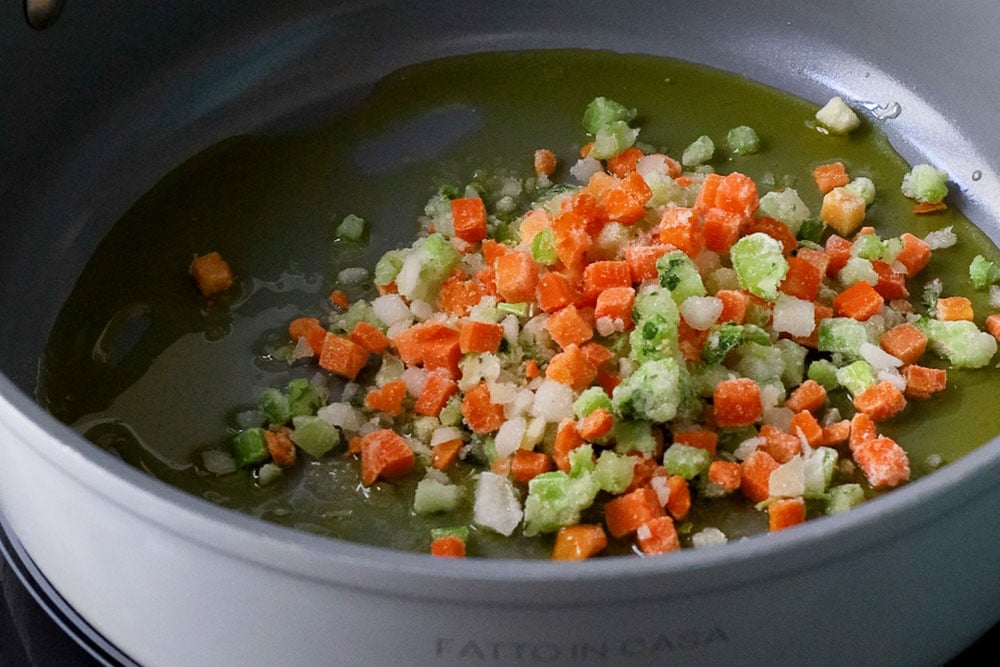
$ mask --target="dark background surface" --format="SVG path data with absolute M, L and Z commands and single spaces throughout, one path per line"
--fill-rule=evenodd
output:
M 0 667 L 93 667 L 104 664 L 117 665 L 103 650 L 99 643 L 74 627 L 72 618 L 58 618 L 62 615 L 56 610 L 57 619 L 53 618 L 45 607 L 38 603 L 28 588 L 24 586 L 9 562 L 0 556 Z M 1000 625 L 994 627 L 975 644 L 949 664 L 960 665 L 983 664 L 982 655 L 995 655 L 1000 646 Z M 83 645 L 59 626 L 68 623 L 74 633 L 82 637 Z M 95 651 L 102 657 L 98 660 L 91 651 Z M 36 590 L 35 594 L 44 596 L 45 592 Z M 977 661 L 973 660 L 973 653 L 981 658 Z

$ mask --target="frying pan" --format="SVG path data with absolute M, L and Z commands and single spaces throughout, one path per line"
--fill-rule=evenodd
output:
M 236 514 L 174 489 L 91 445 L 47 414 L 32 397 L 47 332 L 85 263 L 113 223 L 167 171 L 216 141 L 338 111 L 393 69 L 435 58 L 478 51 L 573 47 L 674 56 L 737 73 L 819 103 L 835 94 L 877 110 L 898 104 L 902 111 L 883 127 L 893 145 L 909 162 L 931 162 L 952 174 L 954 203 L 996 243 L 1000 238 L 1000 133 L 995 132 L 1000 90 L 997 3 L 863 2 L 540 2 L 235 2 L 124 3 L 70 0 L 50 3 L 61 14 L 27 13 L 14 1 L 0 7 L 0 204 L 5 236 L 0 252 L 0 512 L 14 537 L 65 601 L 123 652 L 142 664 L 637 663 L 745 664 L 766 663 L 941 664 L 1000 620 L 1000 442 L 996 439 L 931 475 L 838 517 L 818 520 L 782 534 L 659 559 L 614 559 L 568 564 L 500 560 L 449 562 L 313 536 Z

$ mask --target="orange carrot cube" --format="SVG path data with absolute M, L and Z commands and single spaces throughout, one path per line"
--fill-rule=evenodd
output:
M 190 272 L 201 294 L 206 297 L 213 297 L 226 291 L 233 285 L 233 273 L 227 262 L 221 256 L 218 252 L 212 252 L 195 258 L 190 266 Z
M 762 414 L 762 406 L 759 386 L 753 380 L 746 378 L 738 378 L 730 380 L 724 380 L 716 385 L 713 395 L 713 401 L 715 417 L 717 424 L 722 427 L 735 427 L 752 425 Z
M 353 381 L 369 359 L 369 351 L 347 338 L 328 332 L 325 336 L 322 349 L 319 358 L 319 365 L 332 373 Z
M 465 197 L 451 200 L 451 209 L 455 236 L 469 243 L 477 243 L 487 237 L 487 215 L 484 201 L 478 197 Z

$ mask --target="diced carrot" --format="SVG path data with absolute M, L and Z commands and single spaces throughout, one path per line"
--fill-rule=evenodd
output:
M 414 453 L 402 436 L 389 429 L 380 429 L 362 436 L 361 453 L 362 483 L 368 487 L 378 479 L 393 479 L 407 474 L 413 469 L 415 461 Z
M 606 193 L 601 202 L 606 217 L 610 220 L 626 225 L 633 225 L 645 216 L 645 204 L 652 195 L 651 191 L 642 176 L 634 171 L 622 179 L 618 185 Z
M 974 320 L 974 312 L 971 302 L 968 298 L 959 296 L 938 298 L 936 309 L 936 318 L 940 320 L 950 321 L 969 320 Z
M 332 373 L 353 381 L 369 359 L 369 351 L 347 338 L 328 332 L 325 336 L 322 349 L 319 358 L 319 365 Z
M 718 207 L 716 203 L 718 194 L 719 187 L 722 182 L 722 176 L 716 173 L 710 173 L 705 175 L 697 195 L 695 205 L 695 209 L 704 215 L 712 208 Z
M 718 442 L 718 433 L 708 430 L 685 430 L 683 431 L 676 431 L 671 434 L 674 442 L 697 448 L 706 450 L 710 455 L 715 456 Z
M 441 557 L 462 558 L 466 556 L 466 542 L 456 535 L 446 535 L 433 540 L 430 546 L 430 552 L 432 556 Z
M 605 260 L 592 262 L 586 266 L 583 275 L 583 293 L 584 303 L 593 304 L 602 291 L 616 287 L 631 287 L 631 274 L 627 261 Z
M 699 330 L 689 325 L 686 320 L 681 319 L 678 325 L 678 347 L 685 359 L 691 362 L 698 363 L 701 359 L 701 353 L 708 338 L 711 333 L 710 329 Z
M 604 224 L 604 213 L 596 195 L 590 191 L 581 190 L 563 197 L 559 210 L 573 212 L 582 219 L 584 229 L 591 235 L 596 234 Z
M 488 265 L 475 274 L 475 282 L 484 295 L 497 297 L 496 278 L 495 268 L 491 265 Z
M 800 497 L 778 499 L 767 506 L 769 528 L 769 532 L 775 532 L 803 523 L 806 517 L 806 509 L 804 499 Z
M 382 354 L 389 345 L 390 341 L 382 331 L 368 322 L 361 320 L 356 323 L 349 336 L 351 340 L 372 353 L 377 354 Z
M 448 469 L 457 459 L 463 446 L 462 440 L 458 438 L 454 438 L 434 445 L 431 451 L 431 464 L 433 468 L 443 471 Z
M 536 290 L 538 306 L 545 312 L 551 313 L 571 304 L 577 303 L 579 296 L 573 288 L 568 278 L 561 273 L 547 272 L 539 280 Z
M 505 420 L 503 405 L 492 402 L 490 392 L 487 384 L 483 382 L 466 392 L 462 401 L 461 410 L 466 423 L 474 433 L 489 433 L 498 430 Z
M 921 330 L 911 323 L 903 323 L 892 328 L 882 334 L 879 339 L 880 345 L 886 352 L 900 359 L 905 364 L 911 364 L 915 362 L 923 355 L 928 341 L 926 336 Z
M 723 177 L 719 183 L 715 193 L 715 206 L 751 219 L 759 207 L 758 191 L 755 183 L 750 177 L 739 172 L 733 172 Z
M 873 420 L 865 413 L 858 411 L 851 420 L 850 424 L 849 447 L 852 451 L 863 442 L 877 437 L 877 431 Z
M 457 383 L 442 371 L 432 371 L 427 373 L 426 380 L 415 404 L 415 411 L 419 414 L 429 416 L 438 416 L 441 410 L 447 402 L 458 390 Z
M 825 253 L 828 259 L 826 274 L 830 277 L 835 277 L 852 257 L 851 250 L 853 246 L 852 242 L 836 234 L 832 234 L 825 243 Z
M 571 387 L 575 391 L 579 392 L 591 385 L 596 378 L 597 370 L 577 344 L 569 344 L 562 351 L 551 358 L 546 369 L 546 378 Z
M 615 387 L 616 387 L 622 382 L 620 375 L 617 374 L 608 370 L 599 368 L 596 381 L 598 385 L 602 387 L 608 395 L 611 395 Z
M 524 373 L 526 378 L 530 380 L 540 376 L 540 370 L 537 361 L 530 358 L 525 360 L 524 365 Z
M 864 391 L 854 398 L 853 403 L 856 409 L 866 414 L 874 421 L 882 421 L 895 415 L 905 408 L 906 400 L 902 392 L 891 383 L 887 381 L 877 383 Z
M 651 480 L 654 476 L 659 476 L 666 477 L 670 474 L 658 463 L 656 457 L 639 455 L 638 453 L 629 455 L 634 459 L 632 480 L 624 493 L 629 493 L 639 488 L 648 487 Z
M 717 459 L 710 463 L 708 474 L 710 481 L 728 492 L 732 492 L 739 488 L 741 483 L 741 471 L 739 463 Z
M 691 492 L 687 481 L 683 476 L 677 475 L 672 475 L 665 479 L 669 493 L 665 509 L 675 520 L 681 520 L 685 518 L 690 510 L 691 506 Z
M 430 371 L 440 369 L 448 372 L 451 377 L 456 378 L 460 375 L 458 363 L 461 357 L 459 342 L 460 335 L 458 331 L 447 326 L 441 326 L 424 338 L 422 343 L 424 347 L 422 358 L 424 368 Z
M 769 485 L 771 472 L 779 467 L 779 463 L 769 454 L 759 448 L 753 452 L 742 462 L 740 470 L 741 474 L 741 483 L 740 488 L 743 494 L 750 500 L 756 503 L 767 499 L 770 495 Z
M 539 149 L 534 152 L 533 159 L 534 170 L 537 175 L 551 176 L 555 171 L 557 164 L 557 157 L 553 151 L 546 149 Z
M 578 430 L 581 437 L 587 441 L 594 441 L 608 434 L 614 425 L 614 418 L 611 412 L 604 408 L 597 408 L 581 420 L 578 426 Z
M 496 352 L 503 337 L 504 329 L 500 324 L 469 319 L 462 322 L 459 334 L 459 346 L 462 353 L 480 353 L 487 352 L 492 353 Z
M 483 240 L 481 246 L 481 250 L 485 263 L 489 266 L 493 266 L 500 257 L 510 252 L 510 248 L 506 245 L 493 239 L 488 238 Z
M 667 516 L 653 518 L 643 523 L 636 531 L 636 541 L 641 551 L 646 555 L 657 555 L 676 551 L 681 548 L 679 539 L 673 519 Z
M 817 250 L 810 248 L 799 247 L 795 256 L 809 262 L 819 269 L 821 276 L 827 275 L 827 269 L 830 262 L 830 258 L 824 250 Z
M 815 447 L 821 444 L 823 436 L 823 431 L 822 427 L 810 411 L 804 410 L 793 415 L 789 428 L 789 431 L 794 435 L 804 437 L 809 445 Z
M 705 248 L 723 254 L 728 253 L 731 247 L 739 240 L 741 229 L 746 219 L 745 216 L 715 207 L 705 210 L 702 231 Z
M 604 171 L 598 171 L 589 178 L 584 190 L 595 202 L 601 202 L 609 193 L 620 185 L 621 179 L 611 174 Z
M 527 213 L 522 220 L 519 228 L 520 246 L 526 248 L 530 248 L 535 236 L 544 229 L 551 227 L 551 219 L 548 213 L 544 209 L 536 208 Z
M 329 294 L 329 299 L 332 304 L 342 309 L 346 310 L 350 304 L 347 294 L 341 290 L 334 290 Z
M 586 220 L 578 214 L 572 211 L 561 211 L 553 220 L 552 227 L 556 241 L 556 253 L 560 262 L 571 271 L 582 271 L 585 255 L 594 241 L 586 229 Z
M 748 377 L 721 381 L 716 386 L 713 393 L 713 401 L 715 418 L 719 427 L 735 427 L 752 425 L 762 414 L 762 406 L 759 385 Z
M 929 261 L 931 254 L 930 246 L 923 240 L 913 235 L 908 232 L 904 232 L 900 237 L 903 243 L 903 247 L 896 256 L 896 260 L 906 267 L 908 275 L 912 277 L 921 271 Z
M 631 287 L 612 287 L 604 290 L 597 296 L 594 313 L 595 319 L 607 318 L 614 322 L 621 320 L 624 330 L 632 329 L 632 311 L 635 300 L 635 290 Z
M 794 234 L 786 224 L 774 218 L 767 216 L 761 216 L 751 219 L 749 222 L 741 231 L 742 234 L 747 235 L 753 233 L 763 233 L 773 238 L 781 243 L 783 254 L 787 256 L 797 248 L 798 242 Z
M 892 268 L 888 263 L 876 260 L 872 262 L 872 266 L 878 277 L 878 279 L 874 287 L 877 292 L 887 301 L 899 299 L 905 299 L 909 296 L 909 292 L 906 286 L 906 275 L 895 271 Z
M 581 346 L 581 349 L 587 358 L 595 368 L 599 368 L 614 359 L 614 355 L 609 349 L 604 346 L 594 342 L 589 342 Z
M 824 195 L 820 212 L 820 219 L 832 228 L 839 234 L 846 236 L 850 235 L 863 223 L 866 212 L 866 202 L 861 196 L 841 187 L 832 190 Z
M 853 458 L 873 488 L 894 487 L 908 480 L 910 476 L 910 470 L 908 458 L 905 451 L 893 440 L 884 436 L 879 436 L 864 441 L 852 449 Z
M 818 166 L 813 170 L 812 174 L 817 186 L 821 193 L 825 194 L 834 188 L 846 185 L 850 182 L 850 178 L 843 164 L 839 161 Z
M 469 243 L 477 243 L 487 237 L 487 215 L 485 205 L 482 199 L 478 197 L 464 197 L 451 199 L 451 209 L 455 236 Z
M 912 213 L 919 215 L 924 215 L 942 212 L 946 211 L 949 208 L 945 202 L 941 201 L 942 202 L 917 202 L 912 207 Z
M 745 292 L 738 290 L 720 290 L 714 295 L 722 301 L 723 307 L 718 322 L 723 323 L 727 322 L 740 324 L 744 322 L 747 308 L 749 303 L 749 298 Z
M 537 452 L 524 449 L 517 449 L 513 455 L 511 461 L 511 475 L 515 481 L 526 484 L 537 475 L 550 471 L 555 467 L 552 457 L 543 452 Z
M 654 244 L 652 245 L 630 245 L 625 248 L 625 260 L 629 267 L 632 283 L 638 283 L 644 280 L 655 279 L 659 276 L 656 266 L 657 260 L 672 249 L 670 246 L 662 244 Z
M 364 401 L 366 406 L 371 409 L 391 415 L 395 415 L 399 413 L 402 407 L 403 400 L 406 394 L 406 383 L 401 379 L 395 379 L 378 388 L 371 389 L 367 394 Z
M 593 337 L 593 327 L 581 314 L 577 308 L 571 304 L 550 315 L 546 321 L 545 327 L 552 339 L 564 349 L 570 345 L 581 345 Z
M 646 486 L 620 496 L 608 502 L 604 507 L 605 517 L 605 522 L 611 535 L 617 539 L 633 533 L 643 524 L 653 519 L 667 515 L 664 509 L 660 504 L 656 492 Z
M 459 275 L 445 280 L 438 294 L 437 305 L 439 310 L 462 317 L 468 315 L 471 308 L 479 303 L 487 291 L 483 287 L 480 282 L 472 280 L 464 280 Z
M 315 354 L 319 354 L 322 350 L 324 340 L 327 332 L 318 319 L 313 317 L 301 317 L 292 320 L 289 324 L 288 329 L 289 335 L 292 340 L 297 341 L 301 338 L 305 338 L 306 341 Z
M 195 282 L 201 294 L 205 297 L 212 297 L 229 290 L 233 283 L 233 274 L 231 268 L 218 252 L 211 252 L 194 259 L 189 267 L 189 271 Z
M 1000 341 L 1000 313 L 995 313 L 990 315 L 986 318 L 985 325 L 987 331 Z
M 823 434 L 821 444 L 823 446 L 835 446 L 848 441 L 851 433 L 851 420 L 844 419 L 837 422 L 823 426 L 822 430 Z
M 705 240 L 702 233 L 701 222 L 698 213 L 693 208 L 671 207 L 664 210 L 659 225 L 659 240 L 661 244 L 670 245 L 682 251 L 693 259 L 698 256 L 705 246 Z
M 348 453 L 354 455 L 358 456 L 361 454 L 362 436 L 357 435 L 349 438 L 347 449 Z
M 283 428 L 277 431 L 267 430 L 264 431 L 265 440 L 268 452 L 274 464 L 282 468 L 290 468 L 295 464 L 296 458 L 296 448 L 294 443 L 290 437 L 290 432 L 288 428 Z
M 824 405 L 827 395 L 827 391 L 822 385 L 811 379 L 807 379 L 795 389 L 791 393 L 786 400 L 785 405 L 794 412 L 809 411 L 816 411 Z
M 815 299 L 823 278 L 823 274 L 818 266 L 809 261 L 798 256 L 787 257 L 788 272 L 778 288 L 784 293 L 797 298 L 810 301 Z
M 511 472 L 512 456 L 508 455 L 509 456 L 499 456 L 495 458 L 490 467 L 490 471 L 498 475 L 505 477 L 510 477 Z
M 581 158 L 587 158 L 593 147 L 593 142 L 589 142 L 582 145 L 579 152 Z
M 607 160 L 607 170 L 620 178 L 626 177 L 630 173 L 635 171 L 638 160 L 643 157 L 644 153 L 633 145 Z
M 919 399 L 927 399 L 933 394 L 945 390 L 947 385 L 947 370 L 930 368 L 912 364 L 903 368 L 903 375 L 906 381 L 905 397 Z
M 760 435 L 765 441 L 759 448 L 770 455 L 777 463 L 782 464 L 786 463 L 802 451 L 802 445 L 800 439 L 795 435 L 786 432 L 772 425 L 763 425 L 760 430 Z
M 529 302 L 533 300 L 538 280 L 538 265 L 527 252 L 515 251 L 506 254 L 498 258 L 494 265 L 496 276 L 497 293 L 507 302 L 514 303 Z
M 561 527 L 557 533 L 552 554 L 552 560 L 583 560 L 596 555 L 607 546 L 607 537 L 602 526 L 593 524 L 577 524 L 575 525 Z
M 566 472 L 570 471 L 569 452 L 583 445 L 584 441 L 580 434 L 575 421 L 571 418 L 565 418 L 558 425 L 555 438 L 553 444 L 553 452 L 552 457 L 558 469 Z
M 834 311 L 837 316 L 848 317 L 861 321 L 865 321 L 877 314 L 881 313 L 884 304 L 884 300 L 867 281 L 861 280 L 834 297 L 833 301 Z

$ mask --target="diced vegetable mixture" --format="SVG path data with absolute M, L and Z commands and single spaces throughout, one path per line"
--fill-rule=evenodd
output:
M 299 317 L 288 323 L 288 362 L 311 365 L 343 381 L 341 395 L 329 395 L 328 384 L 301 379 L 260 394 L 261 423 L 238 432 L 231 445 L 235 461 L 264 484 L 303 457 L 347 456 L 357 459 L 358 489 L 417 477 L 411 512 L 444 516 L 471 505 L 473 521 L 435 530 L 425 539 L 431 554 L 450 557 L 475 556 L 477 532 L 555 536 L 552 559 L 573 560 L 602 555 L 611 542 L 630 544 L 636 554 L 651 555 L 726 541 L 723 531 L 708 527 L 682 541 L 677 529 L 695 504 L 737 498 L 765 513 L 772 532 L 818 516 L 846 511 L 874 493 L 906 483 L 912 474 L 905 446 L 882 434 L 880 425 L 948 387 L 948 368 L 985 368 L 996 354 L 1000 313 L 979 320 L 968 298 L 944 295 L 935 280 L 911 301 L 911 279 L 956 240 L 950 231 L 882 238 L 865 217 L 880 188 L 897 187 L 916 202 L 912 214 L 932 214 L 946 207 L 947 173 L 919 164 L 899 184 L 876 183 L 833 160 L 812 171 L 823 207 L 811 212 L 792 187 L 759 194 L 756 182 L 736 170 L 722 175 L 707 165 L 717 149 L 709 136 L 699 137 L 675 157 L 641 144 L 637 110 L 599 96 L 583 112 L 586 144 L 563 166 L 554 151 L 539 148 L 532 156 L 540 197 L 519 216 L 499 216 L 476 189 L 441 191 L 426 207 L 419 236 L 410 246 L 387 252 L 373 268 L 371 298 L 350 300 L 342 290 L 332 293 L 330 318 Z M 839 97 L 817 112 L 818 127 L 828 134 L 849 135 L 861 121 Z M 232 280 L 215 254 L 191 267 L 207 296 L 215 294 Z M 727 134 L 723 148 L 736 156 L 766 150 L 767 138 L 742 125 Z M 1000 270 L 980 256 L 969 267 L 969 280 L 979 289 L 994 289 Z M 361 243 L 367 223 L 353 214 L 339 224 L 338 235 Z M 367 270 L 342 271 L 341 282 L 365 280 Z M 475 471 L 473 486 L 457 483 L 459 469 Z M 552 180 L 562 169 L 568 182 Z

